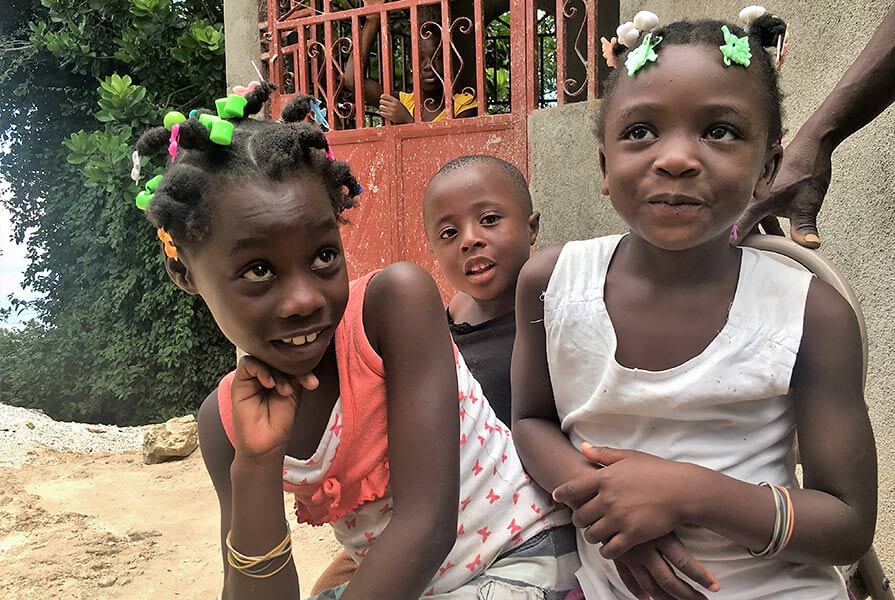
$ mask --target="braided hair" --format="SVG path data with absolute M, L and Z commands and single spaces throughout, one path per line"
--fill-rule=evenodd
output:
M 276 87 L 266 81 L 247 94 L 243 118 L 234 120 L 235 128 L 231 145 L 217 145 L 209 137 L 209 131 L 196 116 L 180 123 L 179 146 L 181 150 L 176 162 L 168 166 L 146 212 L 148 219 L 157 227 L 166 230 L 179 245 L 201 244 L 209 232 L 211 208 L 215 190 L 237 178 L 259 176 L 279 181 L 308 174 L 318 177 L 327 191 L 333 210 L 341 222 L 343 211 L 356 206 L 356 197 L 363 191 L 347 163 L 326 158 L 329 145 L 324 135 L 318 128 L 303 122 L 307 112 L 301 104 L 307 104 L 308 98 L 300 95 L 283 109 L 283 122 L 264 121 L 247 118 L 260 111 Z M 167 148 L 170 134 L 164 126 L 146 130 L 137 142 L 137 150 L 142 155 L 162 154 Z
M 770 54 L 764 48 L 776 48 L 779 37 L 785 35 L 786 23 L 778 17 L 767 13 L 751 22 L 748 32 L 736 25 L 718 20 L 678 21 L 651 31 L 653 38 L 662 37 L 661 45 L 658 49 L 661 63 L 661 47 L 673 45 L 701 44 L 717 48 L 725 43 L 721 27 L 726 25 L 733 34 L 739 37 L 748 36 L 752 59 L 749 69 L 754 71 L 763 85 L 767 113 L 769 118 L 768 129 L 768 139 L 771 144 L 778 143 L 783 134 L 782 115 L 782 103 L 783 95 L 780 89 L 776 67 Z M 599 138 L 602 140 L 604 135 L 604 116 L 610 103 L 623 69 L 613 69 L 606 81 L 602 105 L 597 124 Z M 613 46 L 613 53 L 617 58 L 620 65 L 624 63 L 625 55 L 642 42 L 642 36 L 631 49 L 617 42 Z

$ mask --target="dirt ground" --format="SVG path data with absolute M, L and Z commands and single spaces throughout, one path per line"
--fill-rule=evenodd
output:
M 165 599 L 217 600 L 222 580 L 221 557 L 217 537 L 219 515 L 216 498 L 198 450 L 184 461 L 145 466 L 139 454 L 99 456 L 47 451 L 37 454 L 22 469 L 0 468 L 0 597 L 4 600 L 42 600 L 60 598 L 84 600 L 120 600 Z M 292 515 L 294 554 L 304 595 L 339 548 L 328 527 L 296 526 Z M 286 498 L 284 511 L 293 504 Z

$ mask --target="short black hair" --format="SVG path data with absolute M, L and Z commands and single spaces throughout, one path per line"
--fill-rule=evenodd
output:
M 259 112 L 276 87 L 266 81 L 249 93 L 243 118 L 233 121 L 236 126 L 231 145 L 217 145 L 210 140 L 208 129 L 195 117 L 180 123 L 179 151 L 178 160 L 168 166 L 146 212 L 148 219 L 157 227 L 165 229 L 179 245 L 201 244 L 208 233 L 214 191 L 239 178 L 262 177 L 280 181 L 308 175 L 317 176 L 327 191 L 334 211 L 340 220 L 343 211 L 354 206 L 361 188 L 346 162 L 330 160 L 326 156 L 329 146 L 324 134 L 317 128 L 302 121 L 307 114 L 308 97 L 300 95 L 283 109 L 283 123 L 247 118 Z M 137 150 L 142 155 L 160 154 L 167 149 L 170 133 L 164 126 L 146 130 L 137 143 Z
M 670 45 L 701 44 L 718 48 L 725 43 L 721 27 L 726 25 L 731 33 L 739 37 L 747 36 L 752 54 L 750 69 L 756 72 L 763 85 L 769 122 L 768 127 L 768 139 L 771 144 L 779 143 L 783 135 L 782 114 L 782 103 L 783 95 L 780 89 L 776 67 L 770 55 L 764 48 L 775 48 L 779 39 L 786 31 L 786 23 L 778 17 L 766 13 L 751 23 L 747 32 L 737 25 L 718 20 L 678 21 L 651 31 L 653 38 L 662 37 L 661 45 L 657 49 L 661 59 L 661 48 Z M 597 124 L 599 140 L 604 136 L 604 118 L 617 85 L 624 62 L 624 58 L 631 49 L 617 42 L 612 49 L 618 60 L 619 68 L 614 69 L 607 78 Z M 641 38 L 635 46 L 639 45 Z
M 440 168 L 429 181 L 427 189 L 440 177 L 448 173 L 468 167 L 475 164 L 489 164 L 500 170 L 510 183 L 515 193 L 514 195 L 520 203 L 527 214 L 531 214 L 533 210 L 532 199 L 526 179 L 516 166 L 498 157 L 487 155 L 466 155 L 451 160 Z

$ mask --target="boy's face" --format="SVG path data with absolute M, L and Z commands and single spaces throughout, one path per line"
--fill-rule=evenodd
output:
M 499 300 L 513 296 L 518 275 L 529 255 L 538 233 L 539 215 L 529 211 L 524 200 L 498 166 L 483 161 L 473 163 L 440 176 L 429 185 L 424 203 L 424 219 L 428 241 L 442 271 L 450 283 L 457 289 L 480 301 Z
M 202 296 L 224 335 L 241 349 L 287 375 L 302 375 L 316 367 L 329 345 L 346 306 L 348 294 L 348 279 L 337 219 L 325 189 L 315 177 L 277 182 L 238 180 L 221 187 L 212 201 L 208 235 L 200 246 L 185 249 L 180 263 L 168 262 L 168 269 L 177 284 L 188 291 Z

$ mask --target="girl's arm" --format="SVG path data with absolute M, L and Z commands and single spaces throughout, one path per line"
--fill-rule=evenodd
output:
M 282 492 L 282 468 L 285 445 L 264 456 L 247 453 L 237 457 L 222 425 L 218 408 L 217 390 L 207 397 L 199 411 L 199 438 L 204 461 L 217 493 L 220 507 L 220 526 L 224 576 L 222 600 L 299 599 L 299 583 L 294 563 L 290 562 L 281 572 L 266 579 L 253 579 L 232 571 L 227 563 L 226 536 L 232 530 L 232 543 L 237 550 L 246 555 L 263 555 L 282 541 L 287 532 Z M 237 370 L 237 378 L 242 378 L 242 387 L 257 375 L 264 379 L 269 373 L 257 360 L 248 357 L 242 359 Z M 287 410 L 280 413 L 272 409 L 272 414 L 287 422 L 291 431 L 292 417 L 287 412 L 294 414 L 295 404 L 280 396 L 267 399 L 274 405 L 278 403 Z M 238 389 L 240 385 L 234 380 L 234 387 Z M 286 382 L 279 380 L 281 387 Z
M 511 367 L 513 431 L 514 443 L 527 471 L 536 482 L 549 492 L 571 480 L 583 483 L 582 490 L 599 475 L 599 469 L 574 448 L 560 428 L 547 362 L 543 296 L 562 248 L 558 246 L 546 249 L 532 257 L 522 269 L 517 285 L 516 306 L 516 336 Z M 674 535 L 670 534 L 632 549 L 616 561 L 620 575 L 631 592 L 640 597 L 653 591 L 658 596 L 686 600 L 706 598 L 680 578 L 668 565 L 673 564 L 682 572 L 704 587 L 716 591 L 719 585 L 712 575 L 688 552 Z M 596 496 L 596 489 L 592 487 L 588 499 Z M 567 502 L 575 510 L 579 504 Z
M 516 333 L 511 370 L 512 406 L 512 430 L 514 443 L 528 473 L 542 487 L 549 491 L 570 480 L 597 473 L 597 468 L 574 448 L 559 426 L 547 361 L 543 295 L 562 248 L 558 246 L 546 249 L 532 257 L 521 270 L 516 291 Z
M 876 521 L 876 459 L 874 439 L 862 393 L 862 356 L 860 335 L 853 310 L 831 286 L 814 279 L 808 293 L 802 342 L 793 372 L 792 385 L 805 489 L 791 490 L 795 519 L 792 540 L 779 557 L 794 562 L 825 565 L 848 564 L 859 559 L 871 545 Z M 767 488 L 749 484 L 695 465 L 670 461 L 629 450 L 590 448 L 583 451 L 591 460 L 606 465 L 596 480 L 577 479 L 556 491 L 559 497 L 584 504 L 576 514 L 576 525 L 587 528 L 585 538 L 592 542 L 607 541 L 601 551 L 606 558 L 613 558 L 631 547 L 687 523 L 708 528 L 755 551 L 764 548 L 771 539 L 776 512 L 773 497 Z M 591 500 L 594 485 L 600 494 Z
M 803 338 L 793 373 L 792 392 L 795 404 L 800 454 L 804 473 L 804 489 L 791 492 L 796 518 L 792 541 L 780 557 L 796 562 L 826 564 L 848 564 L 861 558 L 871 545 L 875 529 L 877 502 L 877 468 L 874 438 L 862 392 L 862 352 L 859 330 L 853 310 L 832 287 L 815 279 L 810 287 L 806 308 Z M 695 505 L 695 517 L 715 531 L 755 549 L 763 548 L 770 538 L 774 512 L 770 491 L 723 477 L 709 476 L 705 485 L 717 485 L 720 499 L 731 502 L 726 513 L 706 500 Z M 730 518 L 737 512 L 742 512 L 742 517 Z
M 374 542 L 342 596 L 342 600 L 398 598 L 402 599 L 419 598 L 454 544 L 456 537 L 459 499 L 459 411 L 456 370 L 450 335 L 439 294 L 432 278 L 419 266 L 402 263 L 388 267 L 370 281 L 364 305 L 364 323 L 371 343 L 383 359 L 386 375 L 391 490 L 394 502 L 392 519 L 382 535 Z

